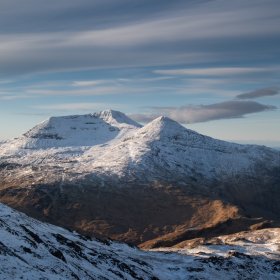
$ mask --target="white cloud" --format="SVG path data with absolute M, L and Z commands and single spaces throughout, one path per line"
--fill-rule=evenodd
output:
M 265 105 L 252 101 L 227 101 L 225 102 L 217 103 L 208 105 L 204 105 L 192 106 L 190 105 L 178 107 L 154 107 L 151 114 L 139 114 L 131 115 L 131 117 L 138 121 L 142 122 L 146 122 L 155 118 L 161 115 L 167 116 L 179 122 L 186 124 L 190 123 L 205 122 L 213 120 L 226 119 L 237 118 L 241 118 L 248 114 L 257 113 L 265 111 L 277 109 L 275 106 Z
M 121 89 L 116 87 L 110 86 L 106 86 L 104 87 L 91 87 L 84 89 L 85 88 L 69 89 L 27 89 L 26 92 L 30 94 L 37 95 L 60 95 L 79 96 L 102 95 L 117 94 L 122 93 Z
M 239 0 L 237 1 L 206 1 L 196 5 L 185 6 L 181 9 L 173 10 L 172 13 L 165 12 L 138 21 L 130 19 L 126 21 L 122 19 L 119 24 L 93 25 L 84 25 L 84 21 L 78 22 L 83 28 L 73 30 L 65 28 L 55 32 L 46 25 L 42 31 L 35 32 L 36 28 L 29 31 L 30 25 L 23 22 L 21 32 L 15 33 L 0 33 L 0 72 L 6 75 L 10 74 L 43 71 L 60 71 L 118 66 L 144 66 L 199 62 L 221 61 L 228 60 L 231 55 L 237 56 L 241 59 L 252 56 L 257 59 L 260 49 L 254 50 L 259 45 L 252 46 L 250 41 L 247 46 L 242 40 L 256 39 L 264 44 L 269 41 L 270 50 L 266 55 L 277 55 L 278 48 L 268 40 L 280 35 L 279 24 L 279 9 L 274 7 L 277 2 L 268 0 L 264 2 L 257 0 L 253 3 Z M 236 50 L 228 44 L 229 39 L 243 46 Z M 62 26 L 65 19 L 63 16 L 60 22 Z M 48 11 L 50 17 L 54 11 Z M 20 9 L 16 15 L 21 16 Z M 233 74 L 231 69 L 227 74 Z M 238 73 L 243 73 L 241 68 Z M 70 18 L 66 18 L 69 23 Z
M 153 72 L 157 74 L 168 75 L 175 75 L 206 76 L 224 76 L 250 74 L 272 71 L 274 69 L 266 68 L 265 68 L 243 67 L 217 67 L 213 68 L 196 68 L 176 69 L 172 69 L 156 70 Z
M 270 88 L 266 88 L 260 89 L 245 93 L 237 95 L 236 97 L 239 99 L 252 99 L 261 97 L 272 96 L 276 95 L 280 93 L 280 89 L 276 87 L 272 87 Z
M 32 106 L 32 108 L 34 108 L 44 110 L 67 111 L 84 111 L 101 110 L 105 109 L 110 108 L 120 107 L 122 105 L 118 104 L 99 103 L 81 102 L 83 103 L 64 103 L 58 104 L 40 105 Z
M 84 80 L 82 81 L 74 81 L 72 85 L 74 86 L 81 87 L 92 87 L 100 85 L 109 82 L 105 80 Z

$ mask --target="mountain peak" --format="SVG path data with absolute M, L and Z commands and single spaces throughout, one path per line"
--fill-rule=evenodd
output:
M 46 148 L 55 147 L 78 146 L 92 146 L 105 143 L 121 136 L 121 135 L 129 130 L 141 127 L 141 125 L 127 117 L 126 115 L 120 112 L 112 110 L 106 110 L 97 113 L 82 115 L 71 115 L 67 116 L 51 117 L 47 120 L 39 124 L 24 134 L 23 140 L 21 146 L 28 148 Z
M 165 116 L 160 116 L 149 123 L 142 128 L 141 130 L 145 131 L 149 134 L 153 135 L 166 136 L 172 136 L 176 134 L 181 134 L 189 130 L 177 122 Z
M 168 117 L 164 116 L 159 116 L 159 117 L 153 120 L 152 122 L 157 123 L 161 123 L 167 125 L 178 125 L 182 126 L 179 123 L 172 119 Z
M 111 109 L 108 109 L 101 111 L 97 113 L 93 113 L 96 115 L 111 116 L 119 116 L 117 115 L 125 116 L 125 114 L 119 111 Z
M 110 109 L 106 109 L 108 110 L 104 110 L 98 113 L 94 113 L 93 116 L 102 118 L 104 120 L 110 123 L 116 123 L 116 122 L 120 124 L 124 123 L 125 124 L 132 125 L 137 127 L 141 127 L 141 125 L 131 119 L 123 113 L 122 112 Z
M 162 115 L 158 117 L 151 121 L 154 122 L 162 122 L 175 121 L 171 119 L 170 118 L 163 115 Z

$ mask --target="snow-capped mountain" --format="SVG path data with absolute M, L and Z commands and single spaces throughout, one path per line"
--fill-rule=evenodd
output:
M 197 133 L 182 126 L 178 123 L 166 117 L 159 117 L 141 128 L 136 129 L 119 140 L 118 142 L 108 146 L 100 151 L 99 147 L 94 147 L 90 149 L 79 159 L 84 171 L 89 173 L 96 169 L 100 172 L 104 171 L 121 176 L 127 177 L 133 173 L 136 177 L 138 172 L 147 179 L 153 180 L 168 176 L 174 179 L 185 179 L 196 174 L 196 178 L 204 181 L 208 179 L 215 179 L 219 176 L 224 176 L 236 174 L 248 173 L 252 171 L 258 163 L 266 161 L 266 166 L 273 167 L 279 167 L 280 161 L 280 154 L 274 150 L 263 146 L 245 145 L 241 145 L 218 140 Z
M 194 231 L 199 236 L 211 236 L 215 233 L 223 234 L 225 230 L 229 233 L 250 229 L 253 224 L 274 225 L 280 222 L 280 151 L 261 146 L 235 144 L 210 138 L 188 129 L 167 117 L 160 117 L 142 127 L 122 113 L 108 110 L 98 113 L 81 116 L 72 116 L 51 118 L 35 127 L 20 137 L 6 142 L 0 145 L 0 200 L 35 217 L 92 235 L 104 235 L 120 240 L 140 244 L 155 240 L 151 246 L 167 241 L 172 245 L 193 237 Z
M 130 130 L 134 128 L 140 127 L 140 125 L 130 119 L 125 115 L 123 113 L 111 110 L 109 110 L 98 113 L 83 115 L 78 115 L 59 117 L 52 117 L 36 126 L 27 132 L 21 137 L 9 144 L 13 145 L 17 148 L 32 149 L 43 149 L 56 147 L 83 146 L 90 146 L 99 145 L 110 141 L 116 138 L 119 138 Z
M 71 162 L 71 168 L 77 172 L 84 175 L 92 174 L 100 176 L 114 175 L 126 178 L 132 174 L 139 177 L 153 180 L 169 176 L 185 178 L 196 174 L 198 180 L 214 179 L 218 176 L 222 176 L 252 172 L 260 161 L 270 168 L 279 167 L 280 157 L 278 151 L 262 146 L 236 144 L 218 140 L 202 135 L 186 128 L 166 117 L 159 117 L 143 127 L 120 112 L 107 110 L 99 113 L 79 116 L 53 117 L 36 126 L 19 138 L 5 143 L 0 146 L 0 157 L 3 162 L 7 157 L 10 162 L 21 164 L 38 164 L 38 159 L 45 159 L 40 165 L 48 164 L 48 168 L 60 166 L 64 169 L 64 176 L 68 175 L 66 168 L 70 169 L 69 162 Z M 69 179 L 74 179 L 72 173 Z
M 92 240 L 75 232 L 71 232 L 59 227 L 39 222 L 0 203 L 0 278 L 4 280 L 17 279 L 35 280 L 40 279 L 55 279 L 59 280 L 82 279 L 141 279 L 145 280 L 188 279 L 279 279 L 280 275 L 279 262 L 280 256 L 278 246 L 280 233 L 279 229 L 273 229 L 251 233 L 246 233 L 240 236 L 230 237 L 220 237 L 214 242 L 218 245 L 201 245 L 192 249 L 182 246 L 176 249 L 161 248 L 159 252 L 140 251 L 139 249 L 120 243 L 110 241 Z

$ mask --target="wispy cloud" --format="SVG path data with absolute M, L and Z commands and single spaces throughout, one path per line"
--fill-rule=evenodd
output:
M 27 94 L 24 92 L 19 93 L 14 91 L 0 91 L 0 100 L 6 101 L 20 99 L 25 99 L 34 97 L 34 96 Z
M 111 86 L 103 86 L 105 87 L 99 86 L 101 87 L 91 87 L 83 88 L 85 87 L 74 89 L 27 89 L 26 92 L 30 94 L 37 95 L 47 96 L 48 95 L 58 95 L 79 96 L 86 96 L 103 95 L 118 94 L 122 92 L 120 88 L 115 87 Z
M 241 118 L 248 114 L 257 113 L 276 109 L 275 106 L 268 105 L 264 105 L 257 102 L 251 101 L 225 101 L 227 102 L 216 103 L 208 105 L 202 105 L 194 106 L 190 105 L 178 107 L 156 107 L 152 108 L 152 113 L 148 114 L 141 114 L 131 115 L 131 117 L 138 121 L 142 122 L 146 122 L 151 120 L 161 115 L 167 116 L 177 121 L 185 124 L 190 123 L 205 122 L 213 120 L 239 118 Z
M 89 30 L 82 32 L 73 33 L 64 44 L 77 45 L 87 45 L 89 44 L 103 46 L 113 45 L 116 46 L 133 46 L 141 44 L 146 44 L 175 41 L 184 39 L 188 40 L 206 38 L 224 38 L 250 36 L 258 35 L 279 34 L 279 29 L 274 25 L 278 23 L 278 18 L 272 17 L 279 15 L 277 11 L 270 10 L 259 2 L 254 5 L 247 6 L 243 5 L 243 11 L 240 10 L 240 5 L 230 5 L 220 2 L 221 6 L 218 8 L 217 3 L 205 2 L 201 9 L 195 9 L 191 12 L 197 12 L 197 14 L 193 14 L 186 9 L 168 17 L 151 18 L 143 22 L 130 22 L 129 24 L 98 30 Z M 256 30 L 256 21 L 265 19 L 265 23 L 259 25 Z M 232 10 L 225 10 L 231 6 Z M 261 11 L 260 7 L 264 8 Z
M 175 77 L 169 76 L 158 76 L 160 77 L 155 77 L 143 78 L 139 77 L 133 78 L 117 78 L 113 79 L 93 80 L 86 80 L 74 81 L 72 84 L 73 86 L 78 87 L 93 87 L 103 85 L 114 85 L 118 86 L 121 84 L 141 83 L 142 82 L 155 82 L 173 79 Z
M 197 68 L 175 69 L 156 70 L 153 72 L 157 74 L 170 75 L 179 75 L 198 76 L 222 76 L 237 75 L 252 74 L 256 73 L 272 71 L 271 69 L 267 68 L 263 68 L 243 67 L 217 67 L 213 68 Z
M 0 85 L 10 84 L 13 83 L 13 80 L 0 80 Z
M 37 109 L 55 111 L 72 111 L 70 112 L 77 111 L 88 111 L 105 109 L 112 108 L 121 107 L 121 105 L 119 104 L 97 103 L 93 103 L 89 102 L 85 103 L 81 102 L 83 103 L 64 103 L 56 104 L 42 105 L 38 105 L 32 106 L 32 108 Z
M 100 85 L 106 83 L 108 83 L 108 81 L 104 80 L 84 80 L 82 81 L 74 81 L 72 85 L 74 86 L 81 87 L 92 87 Z
M 279 94 L 280 92 L 279 88 L 275 87 L 271 88 L 266 88 L 260 89 L 245 93 L 240 94 L 236 96 L 236 98 L 241 99 L 252 99 L 261 97 L 272 96 Z
M 26 96 L 14 95 L 8 94 L 10 95 L 0 95 L 0 100 L 5 101 L 7 101 L 19 99 L 23 99 L 27 98 Z
M 44 5 L 44 9 L 38 9 L 36 0 L 30 0 L 24 9 L 19 0 L 4 5 L 6 13 L 1 14 L 0 25 L 6 27 L 0 31 L 0 73 L 7 75 L 12 75 L 42 71 L 67 71 L 77 69 L 88 69 L 106 67 L 149 66 L 172 65 L 184 63 L 213 62 L 221 61 L 225 62 L 234 61 L 239 57 L 239 62 L 257 60 L 267 47 L 266 57 L 276 57 L 279 49 L 273 38 L 279 37 L 279 1 L 273 0 L 248 2 L 239 0 L 233 1 L 180 1 L 161 1 L 161 5 L 155 5 L 145 0 L 143 6 L 133 5 L 128 1 L 108 1 L 106 5 L 100 1 L 87 1 L 83 4 L 78 5 L 73 1 L 63 1 L 56 5 L 56 9 L 51 5 Z M 232 74 L 234 70 L 224 69 L 223 73 Z M 248 70 L 234 69 L 240 72 Z M 112 19 L 109 23 L 104 18 Z M 199 72 L 195 74 L 208 74 Z M 214 75 L 213 70 L 209 75 Z

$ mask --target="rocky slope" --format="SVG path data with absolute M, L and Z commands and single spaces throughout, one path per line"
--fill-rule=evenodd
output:
M 49 224 L 45 224 L 40 222 L 0 204 L 0 279 L 26 279 L 30 280 L 41 279 L 145 279 L 153 280 L 160 279 L 253 279 L 279 279 L 280 275 L 279 262 L 280 257 L 279 250 L 279 229 L 272 229 L 264 231 L 259 231 L 252 234 L 246 233 L 239 237 L 220 237 L 218 245 L 203 245 L 190 249 L 185 246 L 171 249 L 161 248 L 159 252 L 146 252 L 127 245 L 110 241 L 92 240 L 86 237 Z
M 241 145 L 218 140 L 196 133 L 165 117 L 160 117 L 142 127 L 121 113 L 114 111 L 104 111 L 90 115 L 61 117 L 52 118 L 32 129 L 23 136 L 0 145 L 0 200 L 37 218 L 91 235 L 104 235 L 115 239 L 132 243 L 147 248 L 162 246 L 171 246 L 194 237 L 209 238 L 225 233 L 233 233 L 243 230 L 278 225 L 280 220 L 280 152 L 263 146 L 249 145 Z

